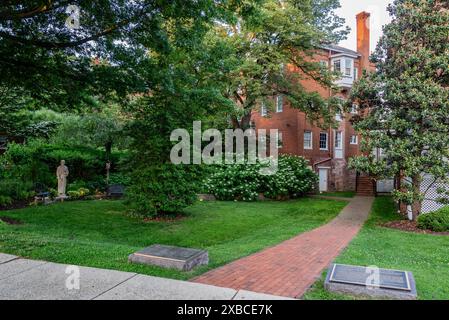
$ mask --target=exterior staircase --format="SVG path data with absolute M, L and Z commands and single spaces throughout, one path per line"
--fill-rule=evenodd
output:
M 368 176 L 358 176 L 357 179 L 357 195 L 362 196 L 375 196 L 374 184 L 372 178 Z

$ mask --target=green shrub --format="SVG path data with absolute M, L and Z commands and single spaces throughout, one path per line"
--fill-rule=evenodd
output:
M 122 173 L 111 173 L 109 177 L 109 185 L 120 184 L 118 185 L 129 186 L 131 183 L 131 177 Z
M 312 190 L 317 182 L 316 174 L 309 169 L 307 162 L 304 158 L 291 155 L 280 155 L 278 161 L 278 171 L 273 175 L 262 175 L 259 170 L 268 166 L 258 161 L 256 164 L 246 164 L 220 165 L 216 166 L 214 172 L 205 181 L 205 187 L 208 193 L 215 195 L 219 200 L 229 200 L 256 201 L 260 194 L 272 199 L 293 198 L 299 197 Z
M 69 191 L 76 191 L 81 188 L 87 188 L 87 182 L 79 180 L 77 180 L 68 184 L 67 189 Z
M 12 202 L 12 198 L 8 196 L 0 195 L 0 206 L 6 206 L 11 204 Z
M 126 191 L 127 201 L 131 206 L 133 214 L 144 217 L 151 217 L 160 214 L 168 214 L 179 213 L 186 207 L 192 204 L 196 201 L 199 188 L 199 183 L 203 178 L 202 166 L 176 165 L 167 162 L 166 164 L 153 165 L 135 170 L 132 177 L 132 184 Z
M 418 218 L 417 226 L 422 229 L 426 229 L 431 230 L 437 232 L 445 232 L 449 231 L 449 207 L 446 207 L 434 212 L 420 215 Z
M 68 181 L 78 182 L 83 181 L 85 182 L 83 186 L 93 190 L 105 190 L 106 185 L 104 180 L 106 172 L 105 167 L 106 159 L 106 155 L 104 151 L 93 148 L 81 146 L 69 146 L 50 144 L 40 140 L 32 140 L 25 144 L 10 144 L 5 154 L 1 157 L 0 166 L 0 177 L 10 178 L 17 181 L 30 181 L 33 183 L 39 182 L 50 188 L 56 187 L 57 183 L 55 172 L 61 160 L 65 160 L 70 172 Z M 111 156 L 111 161 L 113 164 L 112 171 L 116 170 L 121 158 L 126 154 L 122 152 L 118 153 L 114 152 Z
M 85 199 L 89 196 L 90 192 L 90 190 L 86 188 L 80 188 L 77 190 L 72 190 L 67 192 L 67 194 L 71 199 L 72 200 L 78 200 Z
M 70 191 L 68 191 L 67 194 L 70 198 L 71 200 L 75 200 L 79 199 L 80 195 L 78 191 L 74 190 Z
M 0 196 L 4 197 L 0 202 L 3 202 L 5 204 L 10 204 L 14 201 L 26 200 L 34 196 L 33 184 L 28 181 L 17 181 L 10 179 L 4 179 L 0 181 Z

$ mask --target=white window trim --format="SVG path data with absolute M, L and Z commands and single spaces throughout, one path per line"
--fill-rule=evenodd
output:
M 339 56 L 337 57 L 333 57 L 331 61 L 332 71 L 338 71 L 336 70 L 335 69 L 335 62 L 340 61 L 340 72 L 342 77 L 345 78 L 350 78 L 354 79 L 355 74 L 354 73 L 355 66 L 355 62 L 353 57 L 343 56 Z M 346 60 L 351 60 L 350 71 L 350 75 L 346 74 L 346 70 L 347 68 L 346 64 Z
M 338 150 L 343 150 L 343 132 L 341 131 L 336 131 L 335 134 L 335 140 L 334 145 L 335 143 L 335 149 Z M 337 146 L 337 141 L 341 142 L 340 143 L 340 146 Z M 338 135 L 340 135 L 340 139 L 339 140 L 337 139 Z
M 276 134 L 276 145 L 277 149 L 281 149 L 283 147 L 282 132 L 277 131 Z
M 344 67 L 342 61 L 342 59 L 340 58 L 335 58 L 337 59 L 333 59 L 331 64 L 332 66 L 332 71 L 337 71 L 341 73 L 342 73 L 342 68 Z M 340 70 L 336 70 L 335 65 L 335 64 L 338 60 L 340 63 Z
M 304 133 L 304 138 L 303 136 L 304 143 L 303 143 L 305 151 L 306 150 L 313 150 L 313 132 L 309 130 L 305 130 Z M 306 140 L 305 137 L 307 132 L 310 133 L 310 146 L 306 146 L 305 144 Z
M 283 111 L 283 97 L 282 95 L 278 95 L 276 98 L 276 112 L 278 113 L 282 113 Z
M 356 135 L 351 135 L 350 142 L 351 145 L 358 145 L 358 136 Z M 355 137 L 355 142 L 353 141 L 353 137 Z
M 320 139 L 319 144 L 321 152 L 322 151 L 328 151 L 329 149 L 329 134 L 326 132 L 321 132 L 320 135 Z M 326 148 L 322 148 L 321 145 L 321 135 L 326 135 Z
M 343 75 L 346 77 L 353 77 L 354 67 L 354 60 L 351 58 L 345 58 L 344 61 L 345 66 L 344 67 L 344 71 Z M 350 66 L 347 65 L 347 62 L 350 61 Z M 349 68 L 349 74 L 346 73 L 346 72 Z
M 343 121 L 343 117 L 342 112 L 337 112 L 335 116 L 335 120 L 339 122 L 342 122 Z
M 356 104 L 352 104 L 351 113 L 352 114 L 358 114 L 358 105 Z
M 264 117 L 268 116 L 268 112 L 266 104 L 263 102 L 262 101 L 261 108 L 261 116 Z

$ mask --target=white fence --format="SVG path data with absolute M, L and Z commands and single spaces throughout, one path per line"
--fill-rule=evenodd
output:
M 445 198 L 449 199 L 449 196 L 442 197 L 444 196 L 437 191 L 441 189 L 449 191 L 449 184 L 436 181 L 431 175 L 423 175 L 423 180 L 421 186 L 421 192 L 425 194 L 422 209 L 422 213 L 427 213 L 435 211 L 445 206 L 445 205 L 439 202 L 438 203 L 438 199 Z M 387 179 L 383 180 L 377 180 L 377 193 L 391 193 L 394 189 L 394 179 Z M 410 178 L 405 180 L 410 183 L 411 182 Z
M 438 203 L 438 199 L 443 198 L 449 199 L 449 196 L 442 197 L 444 196 L 438 192 L 439 188 L 444 190 L 449 191 L 449 184 L 436 181 L 432 176 L 428 175 L 423 175 L 423 181 L 421 185 L 421 192 L 425 194 L 425 197 L 423 202 L 422 213 L 427 213 L 435 211 L 445 206 L 445 205 L 439 202 Z

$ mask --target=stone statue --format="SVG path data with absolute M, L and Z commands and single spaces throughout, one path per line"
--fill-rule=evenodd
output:
M 58 181 L 58 193 L 59 197 L 66 197 L 66 193 L 67 177 L 69 175 L 69 171 L 67 167 L 64 160 L 61 160 L 60 166 L 57 169 L 56 173 Z

